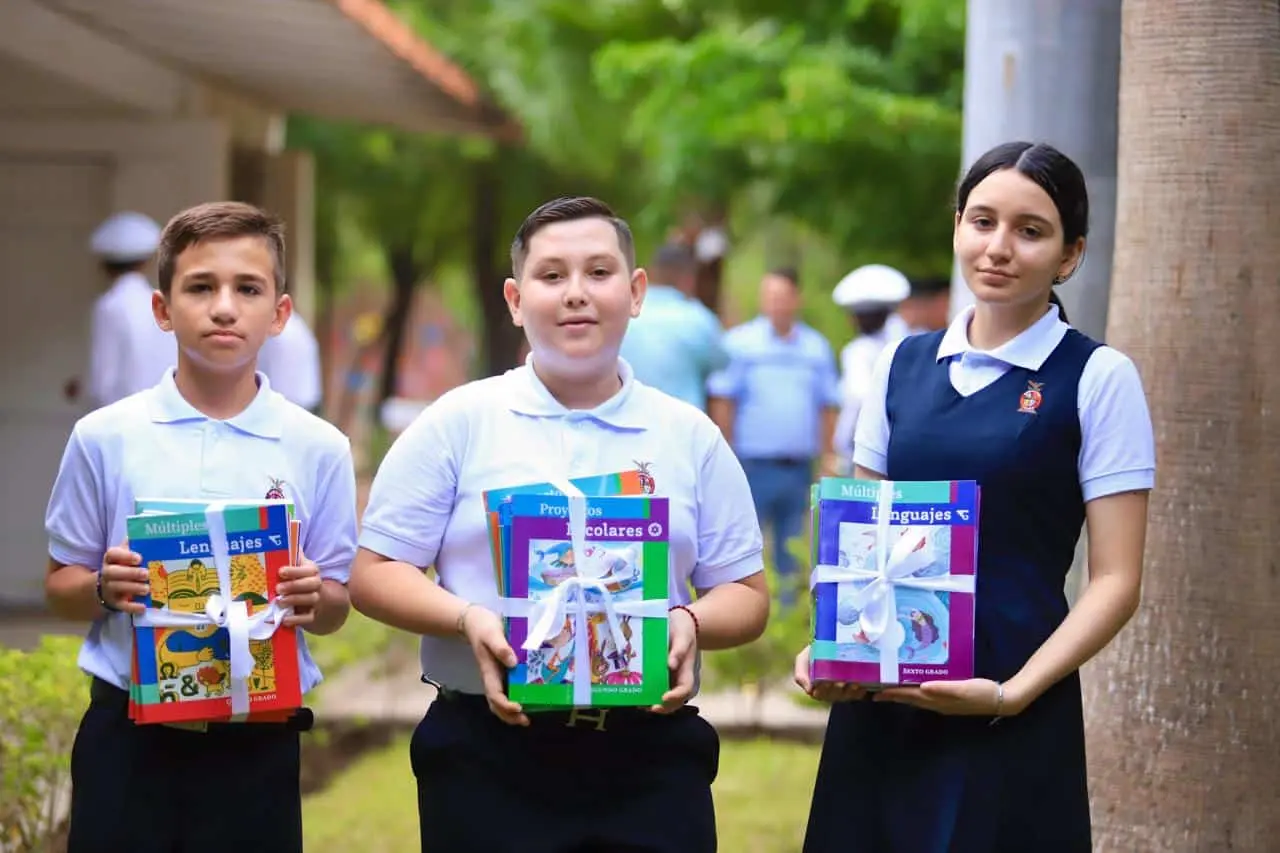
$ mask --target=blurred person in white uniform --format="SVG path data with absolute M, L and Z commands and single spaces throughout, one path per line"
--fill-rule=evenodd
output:
M 295 311 L 290 317 L 280 334 L 267 340 L 259 354 L 259 369 L 267 375 L 272 388 L 297 405 L 318 415 L 323 396 L 322 371 L 318 341 L 304 319 Z
M 833 302 L 848 313 L 857 331 L 856 337 L 843 347 L 840 354 L 842 406 L 833 435 L 832 453 L 837 461 L 837 469 L 842 476 L 850 471 L 855 429 L 863 398 L 867 392 L 876 360 L 885 346 L 906 336 L 910 331 L 905 321 L 895 313 L 899 305 L 910 296 L 911 286 L 907 276 L 887 265 L 873 264 L 860 267 L 847 274 L 837 285 L 833 292 Z
M 143 214 L 135 212 L 119 212 L 106 219 L 91 235 L 90 248 L 111 281 L 109 288 L 96 301 L 92 311 L 88 396 L 93 407 L 105 406 L 153 386 L 177 363 L 177 346 L 174 334 L 159 329 L 152 310 L 153 287 L 142 270 L 156 251 L 161 233 L 158 224 Z

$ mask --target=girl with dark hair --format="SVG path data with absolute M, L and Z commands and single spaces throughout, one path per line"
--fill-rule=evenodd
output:
M 869 851 L 876 853 L 1086 853 L 1092 848 L 1078 668 L 1106 645 L 1132 616 L 1138 604 L 1149 492 L 1154 482 L 1154 439 L 1140 378 L 1130 359 L 1068 327 L 1052 289 L 1072 276 L 1084 252 L 1089 204 L 1084 178 L 1072 160 L 1048 145 L 1019 142 L 1000 145 L 982 156 L 959 183 L 953 249 L 976 303 L 943 331 L 908 338 L 883 351 L 859 419 L 854 452 L 855 475 L 869 480 L 977 480 L 983 489 L 977 577 L 974 679 L 867 691 L 862 685 L 810 684 L 807 649 L 796 658 L 796 679 L 813 697 L 833 702 L 804 847 L 806 853 Z M 1069 611 L 1063 587 L 1083 524 L 1089 532 L 1089 584 Z

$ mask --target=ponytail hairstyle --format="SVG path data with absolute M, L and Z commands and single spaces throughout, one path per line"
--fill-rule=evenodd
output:
M 1057 306 L 1060 318 L 1064 323 L 1069 323 L 1068 315 L 1062 302 L 1056 291 L 1051 289 L 1049 297 L 1049 304 Z

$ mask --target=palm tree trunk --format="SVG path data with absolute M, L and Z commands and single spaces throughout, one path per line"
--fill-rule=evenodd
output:
M 1132 624 L 1084 672 L 1096 849 L 1131 851 L 1273 851 L 1280 838 L 1280 631 L 1280 556 L 1272 530 L 1280 515 L 1280 12 L 1274 0 L 1126 0 L 1123 7 L 1116 246 L 1107 341 L 1133 356 L 1143 375 L 1155 424 L 1160 466 L 1150 509 L 1143 605 Z

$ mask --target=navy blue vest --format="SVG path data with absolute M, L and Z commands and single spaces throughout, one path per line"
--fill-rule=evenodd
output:
M 1037 371 L 1014 367 L 994 383 L 965 398 L 951 386 L 948 362 L 936 359 L 943 332 L 909 337 L 900 344 L 891 366 L 886 404 L 891 431 L 885 475 L 892 480 L 976 480 L 981 487 L 975 642 L 976 675 L 1003 681 L 1014 675 L 1064 619 L 1068 609 L 1063 587 L 1086 516 L 1078 472 L 1081 433 L 1078 412 L 1078 384 L 1088 358 L 1101 344 L 1070 328 L 1060 343 Z

